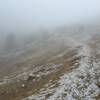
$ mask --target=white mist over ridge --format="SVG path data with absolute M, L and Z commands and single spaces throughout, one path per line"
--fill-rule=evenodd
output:
M 67 24 L 65 23 L 69 24 L 74 22 L 78 22 L 92 19 L 100 15 L 99 8 L 100 10 L 100 1 L 98 0 L 86 0 L 82 1 L 78 0 L 47 0 L 49 1 L 43 0 L 23 0 L 6 0 L 8 1 L 2 0 L 4 1 L 0 1 L 0 31 L 20 31 L 20 32 L 24 30 L 28 32 L 28 31 L 32 30 L 32 32 L 35 28 L 44 27 L 50 27 L 58 25 Z

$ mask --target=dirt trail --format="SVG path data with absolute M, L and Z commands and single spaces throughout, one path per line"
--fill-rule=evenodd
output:
M 51 63 L 51 62 L 59 65 L 60 64 L 61 64 L 57 69 L 46 75 L 43 75 L 36 79 L 37 80 L 23 81 L 12 83 L 6 84 L 2 86 L 0 86 L 0 100 L 20 100 L 26 97 L 34 94 L 39 93 L 40 90 L 47 84 L 51 81 L 51 84 L 54 84 L 54 86 L 57 86 L 57 82 L 63 74 L 67 71 L 68 72 L 73 70 L 71 69 L 74 69 L 76 67 L 78 67 L 78 63 L 75 67 L 74 65 L 75 65 L 78 60 L 80 60 L 80 56 L 79 58 L 78 56 L 74 58 L 75 55 L 77 55 L 77 50 L 73 51 L 73 50 L 69 52 L 71 53 L 66 54 L 60 58 L 58 60 L 58 58 L 54 60 L 50 60 L 49 63 Z M 47 98 L 49 95 L 51 94 L 47 94 Z M 69 61 L 69 58 L 73 58 L 71 59 Z M 24 84 L 24 87 L 21 86 Z M 74 68 L 72 67 L 74 66 Z

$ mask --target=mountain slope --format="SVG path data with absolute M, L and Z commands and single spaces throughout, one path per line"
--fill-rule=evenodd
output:
M 6 76 L 1 78 L 0 87 L 0 100 L 67 100 L 88 100 L 99 100 L 100 96 L 100 47 L 100 40 L 99 36 L 95 36 L 86 42 L 81 42 L 76 40 L 76 41 L 69 37 L 60 34 L 60 35 L 56 34 L 56 35 L 43 42 L 39 41 L 35 43 L 30 44 L 26 50 L 22 49 L 18 56 L 14 55 L 15 56 L 8 57 L 7 62 L 5 65 L 5 71 L 9 69 L 9 73 L 4 75 Z
M 57 87 L 53 87 L 56 85 L 49 83 L 48 82 L 48 89 L 42 88 L 39 93 L 39 94 L 34 95 L 27 97 L 29 98 L 23 99 L 26 100 L 46 100 L 44 99 L 49 100 L 96 100 L 97 96 L 100 95 L 100 86 L 99 88 L 100 84 L 100 64 L 99 62 L 97 63 L 94 62 L 92 66 L 91 67 L 90 60 L 90 48 L 88 48 L 85 44 L 80 51 L 79 49 L 79 54 L 77 54 L 81 56 L 81 60 L 79 62 L 79 67 L 70 72 L 65 72 L 63 76 L 62 75 L 60 79 L 57 83 L 58 85 Z M 49 86 L 49 84 L 50 84 L 52 85 Z M 52 87 L 54 88 L 49 88 Z

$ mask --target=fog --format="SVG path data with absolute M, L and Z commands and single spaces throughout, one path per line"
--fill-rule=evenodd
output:
M 89 33 L 99 33 L 100 31 L 99 27 L 100 7 L 100 1 L 98 0 L 0 0 L 0 50 L 1 54 L 6 54 L 6 52 L 9 52 L 16 51 L 16 49 L 23 48 L 28 44 L 32 43 L 37 40 L 38 41 L 44 42 L 45 41 L 41 41 L 47 38 L 56 34 L 56 33 L 65 34 L 66 32 L 67 36 L 71 33 L 71 37 L 82 37 L 85 33 L 86 36 L 87 32 Z M 94 25 L 94 26 L 91 26 L 91 27 L 87 24 Z M 50 33 L 51 33 L 51 35 L 47 35 Z M 80 34 L 84 34 L 81 36 L 80 35 Z M 11 49 L 14 48 L 14 50 Z M 81 31 L 79 30 L 82 29 Z
M 98 0 L 0 0 L 0 33 L 7 32 L 12 32 L 16 33 L 27 32 L 25 33 L 31 32 L 35 29 L 40 28 L 44 28 L 44 27 L 48 28 L 65 24 L 67 24 L 75 22 L 79 22 L 86 21 L 92 19 L 93 19 L 98 16 L 99 18 L 100 12 L 100 1 Z
M 100 0 L 0 0 L 0 100 L 100 100 Z

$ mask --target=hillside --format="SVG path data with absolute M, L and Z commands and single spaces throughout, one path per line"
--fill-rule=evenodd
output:
M 34 41 L 36 42 L 31 42 L 20 48 L 15 52 L 12 52 L 6 55 L 0 57 L 0 100 L 99 100 L 100 98 L 100 47 L 100 36 L 95 33 L 91 35 L 91 31 L 89 34 L 85 33 L 82 31 L 78 31 L 74 37 L 74 35 L 70 33 L 69 35 L 62 32 L 62 35 L 61 33 L 57 33 L 57 30 L 50 33 L 49 39 L 39 40 Z M 79 32 L 83 32 L 83 33 L 79 34 Z M 64 29 L 63 30 L 66 32 Z M 53 33 L 56 32 L 55 34 Z

